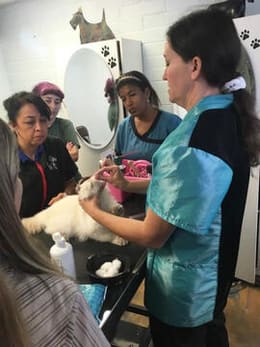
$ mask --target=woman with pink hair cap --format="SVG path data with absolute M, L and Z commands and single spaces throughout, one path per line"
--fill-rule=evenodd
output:
M 51 113 L 48 131 L 48 135 L 59 137 L 64 143 L 73 161 L 78 161 L 79 149 L 80 147 L 76 132 L 74 128 L 73 124 L 70 120 L 62 118 L 57 116 L 60 110 L 62 101 L 64 98 L 64 94 L 62 90 L 56 85 L 47 81 L 43 81 L 34 86 L 32 92 L 41 97 L 45 103 L 49 106 Z

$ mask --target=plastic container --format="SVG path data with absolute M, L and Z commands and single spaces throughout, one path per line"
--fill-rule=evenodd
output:
M 117 202 L 121 203 L 128 199 L 130 197 L 132 193 L 127 192 L 120 190 L 122 189 L 117 188 L 112 185 L 108 183 L 108 188 L 113 196 L 116 200 Z M 125 175 L 125 178 L 130 181 L 146 180 L 150 180 L 150 178 L 148 178 L 129 176 Z
M 64 237 L 58 232 L 57 232 L 52 235 L 52 238 L 55 243 L 50 249 L 50 254 L 51 258 L 61 269 L 66 275 L 75 279 L 76 279 L 76 276 L 75 263 L 72 245 L 64 239 Z
M 112 185 L 108 183 L 108 188 L 110 192 L 118 203 L 122 203 L 123 202 L 130 196 L 131 196 L 131 193 L 125 192 L 120 189 L 115 187 Z
M 128 257 L 113 253 L 108 254 L 104 253 L 94 254 L 89 256 L 87 260 L 86 269 L 88 275 L 92 283 L 100 283 L 106 285 L 115 285 L 121 283 L 122 279 L 123 279 L 129 274 L 130 270 L 130 261 Z M 95 272 L 106 262 L 111 262 L 117 258 L 121 263 L 118 273 L 110 277 L 101 277 Z

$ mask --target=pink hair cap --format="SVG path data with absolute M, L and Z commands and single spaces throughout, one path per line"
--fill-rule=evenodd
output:
M 32 90 L 33 93 L 39 96 L 42 96 L 48 94 L 53 94 L 61 98 L 62 99 L 64 98 L 64 94 L 60 88 L 56 85 L 47 81 L 43 81 L 34 86 L 34 87 Z

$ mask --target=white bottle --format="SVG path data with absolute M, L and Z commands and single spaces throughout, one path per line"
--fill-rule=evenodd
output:
M 62 235 L 58 232 L 57 232 L 52 235 L 52 238 L 55 243 L 50 249 L 50 255 L 52 259 L 61 269 L 66 275 L 75 279 L 76 279 L 76 274 L 74 256 L 72 246 L 68 241 L 67 243 Z

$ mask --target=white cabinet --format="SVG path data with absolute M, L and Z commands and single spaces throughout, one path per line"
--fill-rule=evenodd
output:
M 242 227 L 239 252 L 236 271 L 236 277 L 250 283 L 255 283 L 256 273 L 257 249 L 258 222 L 258 207 L 259 185 L 259 167 L 253 169 L 250 179 L 245 210 Z
M 88 61 L 84 55 L 85 64 L 80 63 L 80 73 L 76 57 L 78 53 L 95 52 L 96 62 L 101 60 L 109 74 L 114 80 L 119 77 L 121 73 L 133 70 L 143 71 L 142 58 L 142 46 L 140 41 L 126 39 L 114 40 L 100 41 L 94 43 L 82 44 L 72 55 L 69 61 L 65 74 L 65 80 L 64 87 L 66 98 L 66 102 L 70 117 L 76 127 L 78 125 L 75 117 L 81 112 L 84 123 L 89 116 L 91 122 L 96 121 L 95 125 L 92 125 L 102 138 L 102 132 L 107 125 L 100 117 L 105 113 L 102 109 L 99 113 L 95 113 L 104 101 L 104 81 L 98 88 L 95 84 L 98 75 L 102 67 L 92 60 L 90 71 L 87 75 L 86 69 L 89 68 Z M 114 145 L 114 134 L 112 133 L 110 138 L 104 142 L 104 146 L 90 146 L 80 138 L 81 149 L 80 149 L 78 165 L 82 176 L 88 176 L 94 173 L 98 168 L 98 164 L 100 159 L 104 158 L 105 154 L 113 149 Z M 119 121 L 123 118 L 123 109 L 121 101 L 118 99 Z M 77 103 L 76 108 L 70 105 L 71 99 L 77 99 Z M 89 107 L 87 100 L 92 101 L 93 106 Z M 73 74 L 73 79 L 67 76 Z M 81 97 L 78 97 L 77 93 L 81 93 Z M 89 88 L 92 88 L 90 97 Z M 83 93 L 88 87 L 88 92 Z
M 143 71 L 142 58 L 142 53 L 141 42 L 139 41 L 128 39 L 122 39 L 118 40 L 113 38 L 112 40 L 93 42 L 95 43 L 82 44 L 81 47 L 87 47 L 92 49 L 103 58 L 111 70 L 112 75 L 115 79 L 119 77 L 120 73 L 125 72 L 132 70 L 136 70 Z
M 258 233 L 258 220 L 259 186 L 259 167 L 252 170 L 252 175 L 250 178 L 245 211 L 243 221 L 239 253 L 236 271 L 236 277 L 251 283 L 255 283 L 256 277 L 256 269 L 258 263 L 258 270 L 260 276 L 260 249 L 257 245 L 257 241 L 260 236 Z M 260 56 L 259 31 L 260 15 L 255 15 L 235 19 L 234 21 L 240 38 L 249 55 L 254 72 L 256 85 L 256 107 L 259 117 L 260 115 Z

